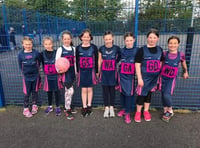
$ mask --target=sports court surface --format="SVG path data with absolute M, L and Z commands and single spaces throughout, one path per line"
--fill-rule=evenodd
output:
M 103 108 L 96 108 L 91 116 L 85 118 L 81 117 L 80 110 L 75 115 L 75 120 L 71 121 L 67 120 L 63 113 L 60 117 L 56 117 L 54 112 L 48 115 L 48 116 L 44 114 L 44 108 L 40 108 L 38 114 L 31 118 L 25 118 L 22 114 L 22 106 L 7 106 L 6 110 L 0 112 L 0 148 L 72 148 L 137 148 L 200 148 L 200 130 L 199 126 L 200 122 L 200 113 L 189 113 L 185 114 L 176 112 L 174 118 L 171 119 L 170 123 L 163 122 L 160 118 L 161 114 L 161 110 L 151 111 L 152 115 L 152 122 L 145 122 L 143 119 L 141 123 L 135 123 L 133 120 L 133 115 L 131 116 L 132 120 L 132 123 L 128 125 L 124 123 L 123 119 L 118 117 L 106 119 L 103 118 Z

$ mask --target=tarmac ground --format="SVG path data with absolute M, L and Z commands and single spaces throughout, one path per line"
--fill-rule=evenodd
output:
M 141 123 L 136 123 L 133 118 L 134 114 L 133 112 L 131 116 L 132 121 L 130 124 L 126 124 L 123 118 L 116 117 L 107 119 L 103 118 L 103 108 L 94 108 L 92 115 L 84 118 L 81 116 L 79 107 L 78 109 L 77 107 L 78 113 L 74 114 L 75 118 L 72 122 L 65 117 L 63 111 L 61 116 L 55 116 L 54 111 L 48 115 L 45 115 L 44 111 L 44 107 L 39 108 L 39 112 L 31 118 L 25 118 L 22 114 L 22 106 L 8 106 L 4 109 L 1 109 L 0 114 L 0 148 L 200 148 L 200 113 L 195 112 L 191 113 L 176 113 L 168 124 L 160 119 L 161 115 L 161 110 L 151 111 L 152 117 L 152 121 L 146 122 L 143 118 Z

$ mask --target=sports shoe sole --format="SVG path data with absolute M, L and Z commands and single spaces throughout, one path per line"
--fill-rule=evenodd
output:
M 169 123 L 170 119 L 172 119 L 172 118 L 174 115 L 174 113 L 173 113 L 170 118 L 167 119 L 166 119 L 162 117 L 161 119 L 166 122 Z
M 151 119 L 145 120 L 147 119 L 143 119 L 148 122 L 152 120 Z
M 68 120 L 74 120 L 74 117 L 67 117 Z
M 52 111 L 53 113 L 53 109 L 48 112 L 47 113 L 45 112 L 46 115 L 49 115 Z
M 23 115 L 27 118 L 30 118 L 34 115 Z
M 109 118 L 109 115 L 105 115 L 102 117 L 106 118 Z
M 128 121 L 125 120 L 126 125 L 127 124 L 130 124 L 132 122 L 130 121 L 132 120 Z
M 59 116 L 61 115 L 61 113 L 57 113 L 54 115 Z
M 142 121 L 140 120 L 133 120 L 137 123 L 140 123 Z

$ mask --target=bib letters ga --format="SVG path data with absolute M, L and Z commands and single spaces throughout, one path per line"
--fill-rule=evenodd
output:
M 57 72 L 54 64 L 46 64 L 48 65 L 44 65 L 44 70 L 45 74 L 51 75 L 52 74 L 57 74 Z
M 80 57 L 80 68 L 92 68 L 93 66 L 93 58 L 91 57 Z
M 115 69 L 115 60 L 103 60 L 102 66 L 102 70 L 107 71 L 114 71 Z
M 162 69 L 161 75 L 171 78 L 175 78 L 177 74 L 178 70 L 178 67 L 173 67 L 166 65 L 164 65 Z
M 121 63 L 121 73 L 124 74 L 134 74 L 135 72 L 135 65 L 132 63 Z
M 160 71 L 160 61 L 158 60 L 151 60 L 147 61 L 147 72 L 150 73 L 155 73 Z

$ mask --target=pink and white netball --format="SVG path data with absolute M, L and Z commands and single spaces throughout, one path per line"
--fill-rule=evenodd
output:
M 70 66 L 70 64 L 69 60 L 63 57 L 61 57 L 57 59 L 55 63 L 55 66 L 58 73 L 63 73 L 67 72 Z

